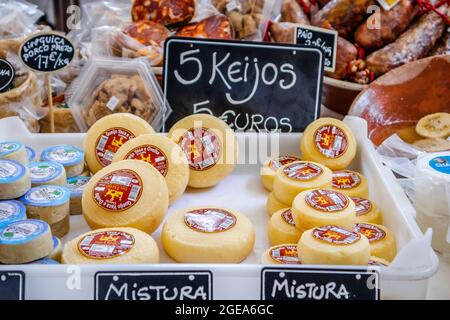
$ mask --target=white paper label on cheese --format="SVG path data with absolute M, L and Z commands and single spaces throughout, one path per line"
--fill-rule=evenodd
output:
M 118 105 L 119 101 L 118 97 L 112 96 L 109 100 L 106 105 L 110 110 L 114 112 Z
M 31 240 L 43 234 L 48 230 L 48 226 L 45 222 L 34 220 L 24 220 L 15 222 L 2 229 L 0 235 L 0 242 L 8 243 L 9 242 L 21 242 Z
M 59 163 L 65 166 L 69 166 L 78 164 L 84 160 L 84 152 L 80 149 L 74 146 L 68 145 L 59 145 L 52 147 L 48 148 L 43 151 L 41 156 L 41 160 L 52 161 Z
M 23 147 L 23 145 L 17 142 L 1 142 L 0 145 L 0 157 L 3 157 L 9 154 L 13 153 L 17 151 L 21 148 Z
M 286 166 L 283 170 L 284 174 L 288 177 L 293 180 L 304 181 L 308 181 L 314 179 L 322 174 L 323 172 L 322 168 L 312 163 L 306 162 L 302 162 L 300 163 L 293 163 Z
M 8 220 L 15 217 L 21 217 L 21 215 L 24 219 L 26 218 L 25 213 L 25 209 L 21 203 L 13 200 L 11 201 L 1 201 L 0 204 L 0 222 Z
M 104 166 L 110 165 L 112 161 L 115 154 L 120 147 L 128 141 L 136 137 L 131 131 L 124 128 L 112 128 L 103 132 L 99 137 L 96 144 L 96 156 L 98 161 Z
M 439 172 L 442 173 L 450 175 L 450 156 L 440 156 L 433 158 L 429 163 L 430 167 Z
M 329 243 L 339 245 L 349 245 L 354 243 L 358 241 L 360 237 L 359 233 L 348 230 L 335 226 L 323 226 L 325 227 L 315 228 L 312 233 L 313 237 L 319 240 Z
M 305 200 L 308 205 L 313 208 L 320 211 L 327 212 L 331 213 L 341 211 L 347 208 L 349 204 L 348 198 L 341 193 L 330 190 L 313 190 L 306 195 Z
M 360 176 L 356 173 L 352 171 L 346 170 L 340 170 L 342 171 L 337 171 L 333 172 L 332 184 L 334 188 L 341 189 L 352 189 L 356 187 L 361 184 L 361 180 Z
M 271 258 L 275 261 L 282 264 L 299 264 L 300 262 L 298 256 L 297 246 L 293 245 L 281 245 L 275 247 L 271 249 L 269 253 Z
M 386 235 L 385 231 L 378 227 L 374 225 L 362 223 L 356 223 L 354 227 L 354 231 L 359 233 L 362 234 L 368 238 L 369 242 L 375 242 L 383 239 L 387 236 Z
M 326 125 L 321 127 L 315 132 L 314 136 L 315 146 L 321 154 L 329 158 L 337 158 L 343 155 L 347 149 L 348 145 L 348 139 L 344 131 L 338 127 L 333 125 Z
M 42 186 L 34 187 L 20 199 L 27 205 L 36 206 L 56 206 L 61 205 L 65 203 L 69 200 L 70 196 L 70 191 L 66 188 L 61 186 L 51 185 L 44 185 Z
M 67 179 L 67 187 L 73 196 L 81 196 L 87 183 L 90 181 L 91 177 L 83 176 L 74 176 L 76 177 L 71 177 Z
M 16 181 L 24 176 L 26 171 L 25 167 L 14 161 L 4 160 L 0 160 L 0 184 L 4 184 L 9 183 Z
M 219 138 L 212 130 L 205 128 L 191 128 L 180 138 L 179 145 L 186 155 L 188 159 L 190 168 L 193 170 L 200 171 L 206 170 L 216 165 L 221 155 L 221 143 Z
M 237 219 L 235 215 L 223 209 L 206 208 L 204 209 L 198 209 L 189 211 L 185 213 L 185 224 L 193 230 L 207 233 L 211 233 L 222 232 L 231 229 L 236 223 Z
M 156 169 L 165 177 L 168 171 L 169 163 L 168 159 L 164 152 L 159 148 L 153 145 L 142 145 L 138 147 L 131 150 L 125 157 L 125 159 L 136 160 L 140 160 L 149 163 Z
M 61 165 L 57 163 L 47 162 L 34 162 L 29 165 L 30 173 L 30 177 L 33 183 L 44 183 L 56 179 L 61 174 L 64 169 Z
M 298 157 L 292 156 L 281 156 L 275 159 L 271 159 L 269 163 L 269 167 L 274 171 L 276 171 L 284 165 L 291 163 L 295 161 L 299 161 L 302 160 Z
M 96 259 L 108 259 L 125 254 L 133 248 L 135 241 L 134 236 L 128 233 L 120 231 L 104 231 L 102 232 L 93 233 L 81 238 L 78 244 L 78 249 L 80 253 L 89 258 Z
M 282 217 L 284 221 L 290 225 L 295 226 L 295 222 L 293 218 L 291 209 L 287 209 L 282 213 Z

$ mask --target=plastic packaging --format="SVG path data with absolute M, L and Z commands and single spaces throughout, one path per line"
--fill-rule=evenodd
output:
M 92 58 L 83 69 L 79 77 L 69 88 L 67 93 L 69 105 L 75 120 L 81 131 L 85 132 L 99 119 L 109 114 L 123 112 L 134 114 L 149 122 L 152 127 L 157 131 L 161 129 L 164 121 L 170 115 L 171 110 L 163 95 L 152 70 L 148 64 L 141 60 L 106 58 Z

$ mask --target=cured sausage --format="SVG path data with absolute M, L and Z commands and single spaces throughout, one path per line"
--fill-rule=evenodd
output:
M 351 35 L 363 20 L 367 12 L 367 8 L 371 5 L 375 3 L 376 0 L 331 0 L 319 11 L 312 17 L 312 24 L 319 27 L 337 30 L 340 36 L 346 38 Z
M 402 65 L 426 56 L 445 32 L 446 23 L 439 15 L 431 11 L 424 15 L 412 26 L 405 32 L 394 42 L 377 51 L 374 52 L 367 57 L 366 62 L 369 69 L 377 76 L 381 75 L 393 69 Z M 443 5 L 438 9 L 441 13 L 446 14 L 448 9 L 448 5 Z
M 450 29 L 447 29 L 447 30 L 443 36 L 435 47 L 431 53 L 431 55 L 450 55 Z
M 275 22 L 270 25 L 269 30 L 270 35 L 273 42 L 282 43 L 286 43 L 293 44 L 294 42 L 294 37 L 296 29 L 296 25 L 292 23 L 288 22 Z
M 123 32 L 127 35 L 131 37 L 136 40 L 144 46 L 155 45 L 161 46 L 162 42 L 168 38 L 170 34 L 169 30 L 163 25 L 159 23 L 151 21 L 139 21 L 128 25 L 123 28 Z
M 195 11 L 195 0 L 133 0 L 131 12 L 133 22 L 144 20 L 152 21 L 161 23 L 166 26 L 176 24 L 189 22 L 193 18 Z
M 382 9 L 379 15 L 379 28 L 374 28 L 370 29 L 370 25 L 369 21 L 362 23 L 355 33 L 355 41 L 362 47 L 366 49 L 372 50 L 381 48 L 398 38 L 398 36 L 406 30 L 419 11 L 419 8 L 415 0 L 401 0 L 395 7 L 387 11 Z
M 196 23 L 192 23 L 185 26 L 181 28 L 177 31 L 176 36 L 185 37 L 203 38 L 216 39 L 221 39 L 228 40 L 233 39 L 233 32 L 232 25 L 229 18 L 220 14 L 219 14 L 206 18 Z
M 307 15 L 297 1 L 298 0 L 283 0 L 281 8 L 281 13 L 282 21 L 284 22 L 288 22 L 301 24 L 306 25 L 310 25 L 310 23 L 309 19 Z

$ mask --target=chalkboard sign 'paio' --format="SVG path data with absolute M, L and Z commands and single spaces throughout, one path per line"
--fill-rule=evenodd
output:
M 170 38 L 165 42 L 164 85 L 166 98 L 174 110 L 166 125 L 166 129 L 179 120 L 191 114 L 204 113 L 216 116 L 228 123 L 233 130 L 240 131 L 254 131 L 258 132 L 277 131 L 288 132 L 301 131 L 320 115 L 321 95 L 323 72 L 323 54 L 320 49 L 289 45 L 259 43 L 240 41 L 230 41 L 184 38 Z
M 0 93 L 5 92 L 8 90 L 14 79 L 15 75 L 15 71 L 13 67 L 7 60 L 1 59 L 0 60 Z
M 25 295 L 25 276 L 24 272 L 20 271 L 0 271 L 0 300 L 23 300 Z
M 297 26 L 295 35 L 294 36 L 294 43 L 305 46 L 310 47 L 316 47 L 322 50 L 324 54 L 324 67 L 325 71 L 334 72 L 336 65 L 337 44 L 338 38 L 338 31 L 332 30 L 311 26 L 301 26 Z

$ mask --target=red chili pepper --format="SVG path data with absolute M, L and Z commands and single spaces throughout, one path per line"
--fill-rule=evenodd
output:
M 443 14 L 437 10 L 438 8 L 446 3 L 450 5 L 450 0 L 441 0 L 434 5 L 432 4 L 427 0 L 417 0 L 417 2 L 421 12 L 423 13 L 431 11 L 435 12 L 438 15 L 442 18 L 447 25 L 450 25 L 450 19 L 444 14 Z
M 263 36 L 263 42 L 271 42 L 271 40 L 269 32 L 270 28 L 273 23 L 270 19 L 267 23 L 266 28 L 264 31 Z

